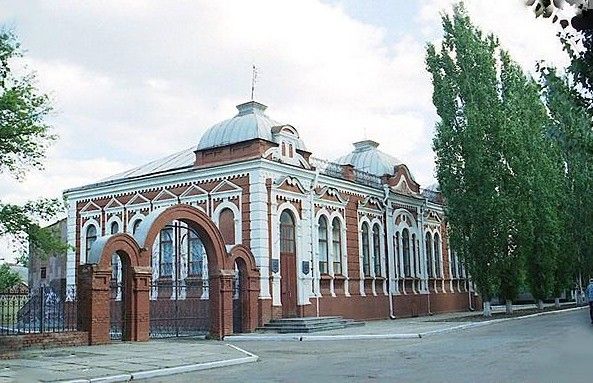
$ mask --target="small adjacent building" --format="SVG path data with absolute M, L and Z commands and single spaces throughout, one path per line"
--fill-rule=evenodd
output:
M 36 292 L 41 286 L 49 288 L 55 293 L 61 296 L 66 292 L 66 275 L 67 271 L 66 264 L 66 253 L 54 254 L 41 254 L 31 246 L 29 252 L 28 279 L 28 284 L 31 292 Z M 58 235 L 61 240 L 66 243 L 68 241 L 67 234 L 67 220 L 64 218 L 46 227 Z
M 219 230 L 228 250 L 240 243 L 250 250 L 258 271 L 257 302 L 249 302 L 259 325 L 280 317 L 337 315 L 362 320 L 422 315 L 434 312 L 464 310 L 474 304 L 475 297 L 465 269 L 449 246 L 442 198 L 437 190 L 423 190 L 406 164 L 380 149 L 379 143 L 371 140 L 356 142 L 349 153 L 332 161 L 319 159 L 310 152 L 293 125 L 276 121 L 266 114 L 266 105 L 252 101 L 238 105 L 236 115 L 209 128 L 196 145 L 90 185 L 68 189 L 64 194 L 69 204 L 67 221 L 56 224 L 71 246 L 66 258 L 65 276 L 57 271 L 60 261 L 32 264 L 31 285 L 65 279 L 68 285 L 75 285 L 78 265 L 86 263 L 98 238 L 125 232 L 137 239 L 142 222 L 153 213 L 180 204 L 190 205 L 207 215 Z M 210 320 L 204 305 L 210 299 L 208 255 L 198 231 L 180 220 L 173 219 L 161 231 L 149 252 L 151 269 L 151 330 L 166 322 L 175 324 L 177 332 L 193 323 Z M 113 301 L 121 299 L 122 264 L 118 254 L 112 256 Z M 233 304 L 233 315 L 242 310 Z M 40 274 L 45 267 L 45 278 Z

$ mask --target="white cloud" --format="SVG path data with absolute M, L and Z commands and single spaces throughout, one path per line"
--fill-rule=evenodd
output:
M 197 143 L 202 133 L 212 124 L 235 115 L 234 106 L 249 99 L 252 63 L 257 64 L 260 73 L 255 98 L 269 105 L 270 117 L 294 124 L 316 157 L 334 158 L 351 150 L 351 143 L 366 136 L 381 142 L 381 149 L 405 161 L 421 184 L 431 183 L 433 176 L 433 154 L 430 148 L 436 115 L 431 100 L 432 87 L 424 63 L 424 41 L 438 39 L 442 34 L 438 9 L 451 6 L 452 0 L 430 0 L 402 5 L 420 9 L 416 19 L 406 30 L 373 25 L 356 20 L 356 13 L 346 14 L 343 8 L 314 0 L 294 1 L 163 2 L 159 1 L 113 1 L 96 2 L 5 2 L 0 9 L 0 22 L 14 27 L 27 51 L 28 66 L 37 70 L 41 87 L 52 92 L 58 113 L 51 118 L 60 139 L 53 147 L 46 164 L 46 172 L 32 172 L 24 183 L 15 183 L 4 176 L 0 189 L 3 201 L 21 201 L 39 196 L 58 197 L 64 189 L 92 182 L 127 168 L 187 147 L 189 142 Z M 486 0 L 469 0 L 466 4 L 471 17 L 478 26 L 499 36 L 501 42 L 525 68 L 532 68 L 536 60 L 545 59 L 560 66 L 567 62 L 555 35 L 557 28 L 548 20 L 537 19 L 518 1 L 506 1 L 496 5 Z

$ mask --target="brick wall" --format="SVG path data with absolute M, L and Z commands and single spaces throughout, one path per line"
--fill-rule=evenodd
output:
M 11 336 L 4 336 L 0 337 L 0 359 L 4 359 L 18 357 L 18 351 L 30 348 L 48 348 L 57 347 L 80 346 L 88 344 L 88 333 L 81 331 L 70 331 L 72 332 L 53 333 L 31 334 Z

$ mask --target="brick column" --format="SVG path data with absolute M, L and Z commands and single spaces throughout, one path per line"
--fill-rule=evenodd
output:
M 111 277 L 111 271 L 98 269 L 96 265 L 80 265 L 78 276 L 78 315 L 77 317 L 79 330 L 88 332 L 88 341 L 90 345 L 110 343 L 110 288 L 109 284 Z
M 247 313 L 244 319 L 243 324 L 243 332 L 252 332 L 257 328 L 258 324 L 258 305 L 257 305 L 259 294 L 259 276 L 250 276 L 245 278 L 247 285 L 247 291 L 244 292 L 247 294 L 247 309 L 243 311 Z
M 211 311 L 210 320 L 211 318 L 210 335 L 212 338 L 221 340 L 226 335 L 232 334 L 233 326 L 233 282 L 234 270 L 220 270 L 218 273 L 210 277 L 210 299 Z
M 126 319 L 124 323 L 126 324 L 126 340 L 137 341 L 145 341 L 149 340 L 149 334 L 150 322 L 149 311 L 150 305 L 149 294 L 151 275 L 151 267 L 134 266 L 131 271 L 131 281 L 128 296 L 128 300 L 126 304 Z

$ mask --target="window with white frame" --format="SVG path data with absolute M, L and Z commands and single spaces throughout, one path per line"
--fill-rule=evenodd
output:
M 425 238 L 426 259 L 427 265 L 427 272 L 429 277 L 434 277 L 433 262 L 433 255 L 432 236 L 430 232 L 427 232 Z
M 85 255 L 88 260 L 88 256 L 89 257 L 92 244 L 96 241 L 97 237 L 97 229 L 95 225 L 91 224 L 87 227 L 86 231 L 85 240 Z
M 329 272 L 328 267 L 329 250 L 328 241 L 328 228 L 327 219 L 323 216 L 319 217 L 318 234 L 318 243 L 319 265 L 319 270 L 321 274 L 326 274 Z
M 438 233 L 434 233 L 434 246 L 435 268 L 435 273 L 438 278 L 442 277 L 441 272 L 441 262 L 442 260 L 441 255 L 440 238 Z
M 410 253 L 410 238 L 409 231 L 406 227 L 402 231 L 402 247 L 403 259 L 404 275 L 407 277 L 411 277 Z
M 335 217 L 332 222 L 332 242 L 333 270 L 334 274 L 338 275 L 342 275 L 342 241 L 341 224 L 339 218 Z
M 373 227 L 373 254 L 374 272 L 376 276 L 382 276 L 381 263 L 381 257 L 380 234 L 380 227 L 377 223 Z
M 173 267 L 173 227 L 166 227 L 160 231 L 159 252 L 159 277 L 172 277 Z
M 363 276 L 368 277 L 370 276 L 370 257 L 369 234 L 369 225 L 365 222 L 362 226 L 362 256 Z
M 137 219 L 133 224 L 132 229 L 132 234 L 135 234 L 140 225 L 142 221 L 141 219 Z

